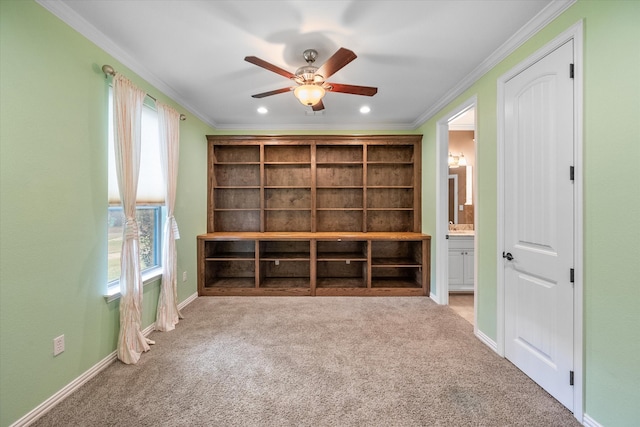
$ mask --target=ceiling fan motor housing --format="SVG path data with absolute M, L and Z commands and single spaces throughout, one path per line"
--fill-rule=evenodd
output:
M 307 65 L 301 67 L 296 70 L 295 75 L 295 79 L 297 83 L 302 84 L 322 84 L 324 78 L 320 75 L 316 73 L 318 68 L 311 65 Z
M 303 57 L 308 64 L 297 69 L 295 73 L 296 78 L 295 79 L 298 84 L 314 84 L 321 85 L 324 81 L 324 77 L 316 73 L 319 68 L 312 65 L 317 58 L 317 51 L 314 49 L 308 49 L 303 52 Z

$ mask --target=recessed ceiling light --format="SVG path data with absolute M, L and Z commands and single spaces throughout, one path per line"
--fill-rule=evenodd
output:
M 369 106 L 362 106 L 360 109 L 360 113 L 365 114 L 369 113 L 371 110 Z
M 268 109 L 265 107 L 259 107 L 257 110 L 258 113 L 261 114 L 266 114 L 268 113 Z

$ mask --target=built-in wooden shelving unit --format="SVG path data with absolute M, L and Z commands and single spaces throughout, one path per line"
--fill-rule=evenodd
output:
M 430 236 L 420 234 L 420 149 L 421 135 L 388 135 L 379 136 L 208 136 L 208 233 L 198 237 L 198 290 L 200 295 L 429 295 Z

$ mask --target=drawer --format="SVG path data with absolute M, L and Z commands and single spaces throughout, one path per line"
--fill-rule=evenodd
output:
M 463 236 L 449 235 L 449 249 L 474 249 L 474 236 Z

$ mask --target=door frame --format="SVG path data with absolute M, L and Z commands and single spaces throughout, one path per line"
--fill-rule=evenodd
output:
M 502 257 L 504 238 L 504 211 L 505 207 L 504 192 L 505 159 L 504 152 L 505 145 L 504 136 L 505 119 L 504 110 L 504 91 L 506 82 L 567 42 L 573 40 L 574 56 L 574 189 L 574 312 L 573 351 L 574 385 L 573 393 L 574 405 L 573 415 L 579 422 L 583 421 L 584 402 L 583 397 L 583 312 L 584 308 L 583 289 L 584 270 L 583 255 L 583 110 L 583 24 L 581 20 L 500 77 L 497 82 L 497 228 L 496 276 L 497 284 L 496 342 L 498 355 L 505 356 L 505 330 L 504 261 Z
M 436 228 L 435 251 L 435 265 L 439 267 L 435 270 L 436 295 L 431 294 L 431 298 L 439 304 L 444 305 L 449 305 L 448 286 L 448 251 L 449 247 L 447 238 L 448 232 L 448 182 L 449 170 L 448 166 L 449 140 L 449 122 L 462 114 L 471 108 L 475 108 L 474 133 L 476 141 L 474 145 L 475 155 L 475 166 L 472 171 L 473 175 L 473 184 L 477 187 L 478 165 L 477 147 L 479 142 L 479 138 L 477 130 L 477 96 L 474 95 L 452 110 L 438 121 L 436 126 Z M 474 247 L 474 288 L 474 332 L 477 332 L 477 272 L 478 220 L 478 191 L 473 191 L 474 213 L 474 228 L 475 232 Z

